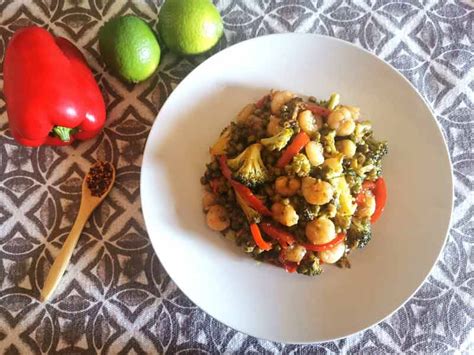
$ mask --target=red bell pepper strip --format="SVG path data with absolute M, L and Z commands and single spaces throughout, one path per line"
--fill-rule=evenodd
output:
M 373 190 L 375 187 L 375 182 L 367 180 L 363 182 L 362 186 L 362 190 L 366 191 L 367 190 Z
M 289 233 L 276 227 L 270 223 L 265 222 L 260 224 L 261 229 L 269 236 L 277 240 L 284 247 L 288 247 L 286 246 L 291 245 L 295 242 L 295 238 Z
M 371 222 L 372 224 L 376 222 L 380 217 L 382 214 L 385 207 L 386 202 L 387 198 L 387 194 L 386 185 L 384 180 L 381 176 L 375 183 L 375 186 L 373 192 L 375 197 L 376 205 L 375 211 L 371 217 Z
M 363 191 L 363 190 L 356 196 L 355 201 L 358 206 L 359 206 L 363 204 L 364 204 L 365 199 L 366 195 L 366 191 Z
M 232 179 L 232 173 L 227 164 L 227 158 L 223 155 L 219 157 L 219 162 L 221 171 L 224 177 L 226 177 L 233 187 L 237 193 L 239 193 L 246 202 L 259 213 L 266 216 L 271 216 L 271 212 L 264 204 L 260 199 L 255 196 L 249 188 L 242 184 Z
M 367 191 L 371 191 L 374 194 L 376 206 L 373 214 L 371 217 L 371 224 L 375 223 L 379 219 L 383 212 L 386 203 L 387 195 L 386 187 L 384 179 L 381 177 L 374 182 L 370 181 L 365 181 L 362 185 L 362 191 L 357 195 L 356 199 L 356 203 L 359 205 L 363 204 L 366 196 Z
M 299 151 L 310 141 L 310 137 L 304 132 L 299 132 L 295 137 L 287 148 L 283 152 L 276 165 L 279 168 L 284 168 Z
M 317 105 L 313 103 L 306 103 L 306 108 L 312 112 L 314 114 L 319 116 L 326 117 L 331 113 L 331 110 L 327 108 Z
M 8 45 L 6 50 L 3 68 L 4 76 L 4 91 L 11 134 L 19 143 L 27 146 L 54 145 L 62 145 L 69 144 L 75 139 L 82 140 L 92 138 L 98 134 L 104 125 L 106 114 L 104 101 L 99 88 L 81 52 L 70 42 L 64 38 L 54 36 L 44 29 L 35 26 L 31 26 L 17 31 L 13 36 Z
M 284 249 L 282 249 L 279 254 L 278 260 L 281 265 L 285 270 L 285 271 L 289 273 L 294 273 L 296 270 L 297 272 L 298 263 L 294 262 L 287 261 L 285 258 L 284 253 Z
M 312 244 L 308 243 L 302 245 L 308 250 L 320 252 L 321 251 L 325 251 L 331 249 L 335 246 L 340 243 L 345 239 L 346 235 L 345 233 L 339 233 L 334 239 L 327 243 L 323 244 L 316 244 L 318 245 Z
M 293 273 L 297 271 L 298 264 L 294 262 L 284 262 L 283 264 L 283 268 L 284 266 L 286 272 L 291 273 Z
M 218 157 L 220 169 L 222 174 L 227 180 L 232 181 L 232 172 L 228 166 L 227 163 L 227 159 L 225 155 L 222 155 Z
M 266 95 L 264 96 L 255 103 L 255 107 L 258 109 L 260 109 L 264 107 L 265 103 L 269 97 L 269 95 Z
M 271 212 L 258 197 L 255 196 L 249 188 L 235 181 L 230 182 L 237 193 L 238 192 L 241 195 L 243 199 L 249 203 L 249 205 L 262 215 L 267 216 L 271 216 L 272 214 Z
M 262 236 L 259 228 L 257 224 L 256 223 L 252 223 L 251 225 L 250 223 L 250 230 L 254 240 L 257 246 L 261 249 L 265 251 L 271 250 L 272 246 L 272 244 L 265 241 Z

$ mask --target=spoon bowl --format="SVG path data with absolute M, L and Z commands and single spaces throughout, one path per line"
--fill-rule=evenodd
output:
M 40 296 L 41 302 L 46 302 L 52 294 L 56 288 L 69 263 L 72 254 L 86 222 L 97 206 L 103 201 L 110 191 L 115 180 L 115 170 L 112 164 L 108 163 L 104 163 L 99 161 L 90 168 L 89 172 L 85 177 L 82 184 L 82 191 L 80 208 L 74 224 L 69 235 L 66 239 L 49 272 Z M 106 177 L 108 181 L 100 180 L 100 173 L 102 173 L 102 177 Z M 96 189 L 93 183 L 101 185 Z M 106 186 L 101 183 L 106 181 Z M 97 173 L 99 173 L 99 178 L 96 177 Z

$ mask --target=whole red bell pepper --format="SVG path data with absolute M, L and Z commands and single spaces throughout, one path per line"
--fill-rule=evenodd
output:
M 4 75 L 4 90 L 10 129 L 13 136 L 18 142 L 26 146 L 55 145 L 62 145 L 71 143 L 75 139 L 82 140 L 92 138 L 98 134 L 104 125 L 106 116 L 104 100 L 97 84 L 81 52 L 70 42 L 64 38 L 54 36 L 40 27 L 32 26 L 17 31 L 10 41 L 6 50 L 3 69 Z

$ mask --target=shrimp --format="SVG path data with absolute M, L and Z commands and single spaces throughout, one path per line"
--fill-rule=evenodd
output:
M 278 115 L 280 112 L 281 107 L 293 98 L 296 96 L 291 92 L 289 91 L 277 91 L 272 93 L 271 104 L 271 112 Z
M 346 105 L 344 107 L 350 111 L 351 115 L 353 120 L 356 121 L 359 119 L 360 115 L 360 108 L 358 107 Z
M 358 206 L 356 213 L 357 218 L 364 218 L 372 216 L 375 211 L 376 207 L 376 203 L 374 195 L 372 193 L 366 192 L 362 201 Z
M 282 196 L 288 197 L 296 194 L 300 188 L 301 187 L 301 183 L 299 179 L 295 177 L 281 176 L 275 180 L 275 191 Z
M 208 213 L 207 211 L 206 220 L 207 224 L 212 230 L 217 231 L 222 231 L 229 227 L 230 223 L 230 220 L 226 210 L 223 206 L 217 204 L 210 207 Z
M 280 202 L 277 202 L 272 205 L 271 210 L 273 219 L 282 224 L 289 227 L 298 224 L 299 217 L 294 208 L 291 204 L 284 204 Z
M 305 230 L 306 236 L 308 240 L 312 243 L 317 245 L 320 244 L 324 244 L 328 243 L 333 240 L 336 236 L 336 232 L 334 223 L 330 219 L 325 216 L 322 216 L 308 223 Z
M 301 129 L 310 136 L 311 136 L 315 133 L 321 128 L 323 124 L 323 119 L 319 116 L 314 116 L 312 112 L 309 110 L 304 110 L 298 114 L 298 122 Z
M 304 177 L 302 181 L 302 193 L 306 201 L 311 204 L 316 205 L 322 205 L 330 202 L 333 197 L 334 193 L 334 189 L 332 185 L 327 182 L 310 177 Z
M 280 124 L 280 120 L 278 117 L 271 115 L 266 129 L 269 136 L 273 136 L 277 134 L 283 129 L 281 125 Z
M 329 115 L 327 119 L 327 123 L 330 128 L 336 130 L 336 136 L 347 136 L 353 133 L 355 128 L 355 123 L 352 118 L 352 114 L 347 108 L 343 107 L 339 107 L 332 111 Z
M 209 191 L 204 191 L 204 193 L 202 199 L 202 203 L 203 209 L 204 211 L 208 211 L 212 206 L 217 204 L 217 196 L 213 193 Z
M 336 142 L 336 147 L 338 151 L 348 158 L 351 158 L 355 155 L 356 151 L 356 145 L 352 140 L 348 139 L 344 139 Z
M 331 249 L 319 252 L 318 255 L 321 261 L 328 264 L 332 264 L 335 263 L 344 255 L 345 251 L 345 243 L 341 242 L 333 247 Z
M 314 141 L 311 141 L 306 144 L 305 149 L 306 154 L 312 166 L 317 166 L 321 165 L 324 161 L 324 157 L 323 152 L 324 152 L 323 147 L 321 144 Z

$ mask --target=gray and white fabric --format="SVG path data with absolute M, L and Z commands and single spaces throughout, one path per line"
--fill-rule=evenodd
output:
M 16 29 L 35 23 L 75 42 L 86 56 L 106 98 L 108 119 L 104 130 L 97 139 L 62 147 L 25 148 L 16 144 L 9 133 L 3 95 L 0 101 L 0 348 L 9 353 L 186 353 L 323 353 L 328 352 L 367 353 L 429 353 L 474 352 L 474 267 L 473 185 L 474 181 L 473 30 L 474 10 L 473 1 L 303 0 L 229 0 L 216 2 L 225 22 L 225 37 L 214 51 L 249 38 L 277 32 L 312 32 L 344 39 L 370 51 L 391 64 L 415 85 L 431 106 L 446 138 L 453 165 L 455 185 L 455 207 L 447 244 L 435 268 L 421 288 L 399 311 L 381 323 L 361 333 L 333 342 L 303 346 L 279 344 L 256 339 L 224 326 L 193 305 L 180 291 L 162 268 L 149 242 L 140 208 L 139 186 L 140 168 L 145 140 L 158 111 L 170 93 L 192 69 L 210 55 L 181 59 L 166 53 L 158 71 L 150 80 L 136 86 L 124 84 L 105 70 L 97 49 L 97 32 L 101 25 L 114 16 L 133 12 L 155 27 L 160 6 L 157 1 L 67 0 L 37 0 L 15 1 L 0 1 L 0 53 L 3 59 L 6 44 Z M 81 179 L 89 165 L 97 159 L 109 160 L 117 167 L 117 183 L 110 195 L 87 224 L 67 274 L 51 303 L 44 305 L 37 300 L 46 273 L 69 231 L 78 209 Z

